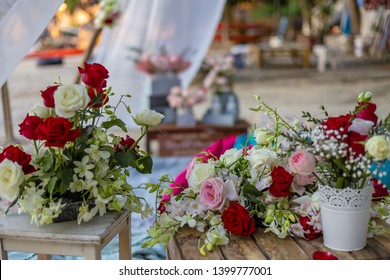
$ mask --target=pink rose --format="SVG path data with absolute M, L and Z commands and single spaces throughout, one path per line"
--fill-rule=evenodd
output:
M 207 89 L 211 88 L 211 87 L 213 84 L 216 77 L 214 76 L 216 75 L 214 71 L 211 71 L 205 78 L 203 82 L 203 86 Z
M 317 180 L 315 176 L 313 174 L 307 175 L 296 174 L 294 177 L 294 183 L 298 185 L 299 186 L 304 186 L 312 184 Z
M 169 104 L 170 107 L 175 108 L 179 107 L 181 106 L 183 102 L 183 98 L 181 96 L 175 95 L 171 95 L 171 94 L 167 96 L 167 100 Z
M 159 54 L 152 56 L 151 59 L 152 64 L 161 71 L 164 71 L 162 72 L 169 70 L 170 66 L 169 60 L 167 56 L 163 54 Z
M 201 186 L 200 191 L 200 201 L 209 209 L 215 210 L 219 210 L 222 209 L 226 199 L 226 191 L 224 183 L 220 178 L 212 178 L 204 181 Z
M 315 156 L 307 151 L 303 150 L 299 150 L 295 152 L 290 156 L 288 161 L 291 171 L 298 174 L 303 175 L 308 175 L 312 174 L 315 170 L 316 164 Z
M 188 181 L 193 169 L 195 165 L 196 161 L 194 158 L 187 166 L 186 170 L 186 174 L 185 177 L 187 181 Z

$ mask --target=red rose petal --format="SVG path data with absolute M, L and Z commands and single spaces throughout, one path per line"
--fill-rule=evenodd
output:
M 338 258 L 334 255 L 328 252 L 321 251 L 317 251 L 312 254 L 313 260 L 338 260 Z

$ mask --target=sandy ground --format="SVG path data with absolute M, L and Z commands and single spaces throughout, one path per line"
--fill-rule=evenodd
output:
M 248 68 L 237 70 L 234 88 L 240 99 L 240 112 L 241 118 L 246 120 L 250 123 L 256 123 L 259 115 L 247 109 L 256 105 L 253 95 L 259 95 L 271 106 L 276 107 L 282 115 L 289 114 L 300 116 L 302 111 L 319 112 L 318 105 L 325 105 L 330 113 L 335 114 L 346 113 L 353 108 L 358 93 L 364 90 L 368 90 L 374 93 L 374 102 L 378 104 L 377 114 L 382 118 L 389 114 L 390 96 L 390 61 L 347 58 L 343 66 L 335 70 L 328 68 L 325 73 L 319 73 L 314 66 L 307 70 L 282 60 L 279 65 L 272 62 L 262 69 Z M 38 66 L 35 60 L 23 60 L 13 73 L 8 82 L 12 112 L 12 117 L 15 139 L 22 140 L 18 133 L 18 125 L 24 118 L 27 112 L 40 98 L 40 90 L 44 89 L 60 77 L 63 84 L 72 83 L 76 74 L 75 70 L 82 57 L 65 57 L 63 65 Z M 203 104 L 197 105 L 194 109 L 196 117 L 200 120 L 210 103 L 207 101 Z M 4 139 L 5 135 L 3 117 L 0 121 L 0 139 Z

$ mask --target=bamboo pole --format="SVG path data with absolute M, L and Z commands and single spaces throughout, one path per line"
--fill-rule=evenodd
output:
M 1 93 L 3 106 L 3 117 L 5 128 L 5 142 L 6 144 L 14 142 L 16 142 L 14 137 L 12 123 L 11 110 L 10 106 L 9 93 L 7 82 L 6 82 L 2 85 L 1 89 Z
M 84 57 L 80 65 L 80 67 L 82 67 L 84 66 L 84 62 L 87 62 L 90 58 L 95 45 L 99 36 L 102 31 L 102 28 L 98 28 L 97 30 L 96 28 L 92 36 L 87 49 L 85 52 Z M 76 77 L 74 81 L 75 84 L 79 84 L 81 76 L 79 72 L 78 71 Z

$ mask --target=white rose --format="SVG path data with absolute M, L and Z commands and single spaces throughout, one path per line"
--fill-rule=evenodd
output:
M 24 174 L 20 165 L 8 159 L 4 159 L 0 164 L 0 194 L 5 197 L 9 201 L 14 201 L 18 197 L 19 191 L 19 187 L 23 181 L 24 177 Z
M 270 143 L 271 137 L 271 136 L 268 129 L 263 127 L 264 128 L 259 128 L 254 131 L 254 137 L 256 141 L 259 145 L 267 145 Z
M 374 125 L 374 122 L 358 118 L 357 118 L 353 120 L 351 125 L 348 129 L 348 131 L 351 131 L 356 132 L 362 135 L 369 135 L 369 134 L 371 130 Z
M 390 144 L 388 140 L 386 139 L 384 135 L 378 135 L 372 137 L 367 141 L 365 145 L 365 149 L 371 157 L 373 157 L 375 161 L 380 161 L 385 159 L 389 156 L 390 152 Z
M 90 101 L 86 88 L 82 85 L 74 84 L 75 85 L 59 86 L 54 93 L 55 111 L 57 115 L 61 117 L 68 118 L 75 116 L 75 111 L 86 108 L 86 107 Z
M 266 148 L 259 148 L 261 149 L 252 148 L 249 152 L 246 158 L 249 161 L 253 168 L 258 169 L 256 168 L 264 166 L 267 167 L 271 170 L 273 167 L 279 163 L 277 153 Z
M 220 160 L 226 162 L 224 163 L 228 166 L 233 163 L 237 161 L 242 155 L 242 151 L 241 150 L 233 149 L 228 149 L 230 150 L 226 150 L 224 154 L 220 156 Z M 234 163 L 233 167 L 235 165 Z
M 211 178 L 215 176 L 214 164 L 209 162 L 210 163 L 197 163 L 193 168 L 190 176 L 188 180 L 189 186 L 189 187 L 197 193 L 199 192 L 201 185 L 202 184 L 204 180 Z
M 45 119 L 50 116 L 50 108 L 47 107 L 42 104 L 44 103 L 37 103 L 30 109 L 29 114 L 31 116 L 38 116 L 44 119 Z
M 149 126 L 155 126 L 159 124 L 164 117 L 165 116 L 153 110 L 149 109 L 145 109 L 145 110 L 139 113 L 137 113 L 135 117 L 133 117 L 134 120 L 137 125 L 144 126 L 142 125 Z

